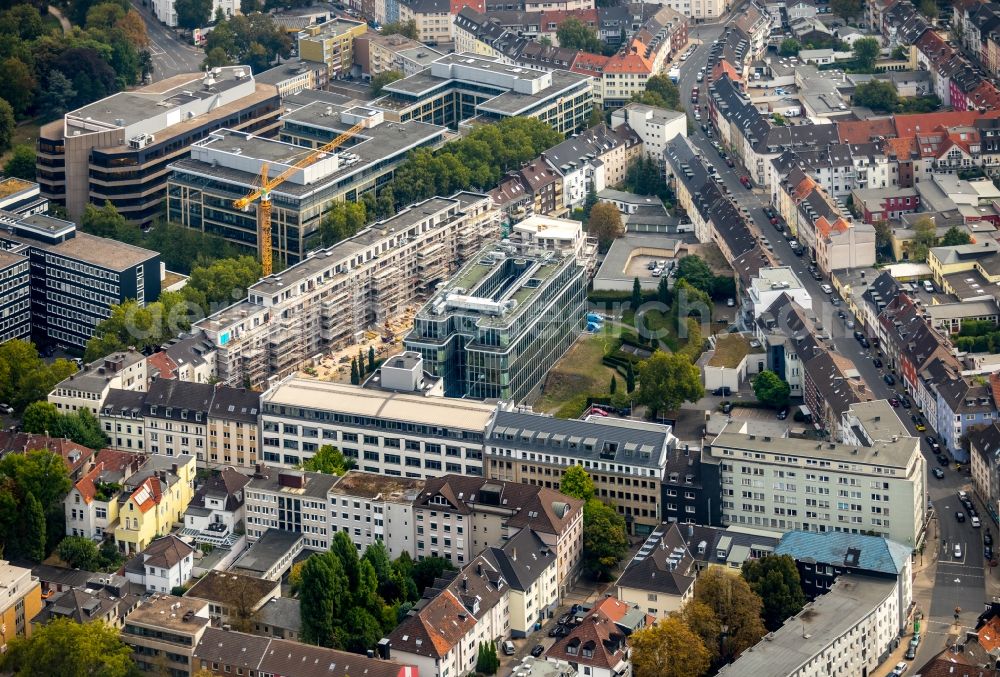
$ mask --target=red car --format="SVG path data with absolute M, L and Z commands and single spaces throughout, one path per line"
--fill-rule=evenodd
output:
M 750 179 L 748 176 L 744 176 L 740 178 L 740 181 L 743 186 L 748 189 L 752 189 L 752 184 Z

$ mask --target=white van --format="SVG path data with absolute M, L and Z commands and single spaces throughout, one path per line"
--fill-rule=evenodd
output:
M 511 640 L 505 640 L 502 644 L 502 650 L 505 655 L 510 656 L 515 655 L 515 647 Z
M 935 288 L 933 284 L 930 280 L 924 280 L 922 284 L 924 289 L 927 293 L 935 293 Z

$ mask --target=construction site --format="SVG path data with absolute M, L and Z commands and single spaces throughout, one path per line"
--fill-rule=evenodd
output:
M 304 260 L 276 274 L 266 276 L 248 289 L 247 298 L 195 324 L 216 347 L 217 376 L 223 383 L 264 388 L 269 381 L 300 370 L 321 379 L 340 380 L 350 377 L 350 360 L 360 351 L 366 356 L 370 345 L 381 358 L 392 353 L 411 326 L 416 310 L 464 263 L 487 243 L 499 239 L 500 217 L 487 195 L 461 192 L 449 197 L 435 197 L 414 205 L 330 247 L 310 252 Z

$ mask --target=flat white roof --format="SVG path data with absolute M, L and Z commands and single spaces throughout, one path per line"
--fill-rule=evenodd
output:
M 455 398 L 446 398 L 366 389 L 358 386 L 293 377 L 278 385 L 264 395 L 262 403 L 302 407 L 346 414 L 483 432 L 496 407 L 486 403 Z

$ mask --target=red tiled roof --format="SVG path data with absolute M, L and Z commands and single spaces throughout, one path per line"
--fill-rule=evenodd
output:
M 166 352 L 160 351 L 148 357 L 147 362 L 148 367 L 155 368 L 159 373 L 159 378 L 172 379 L 176 377 L 177 364 L 168 356 Z
M 76 443 L 66 438 L 55 438 L 44 435 L 25 433 L 14 433 L 6 432 L 0 432 L 0 451 L 23 453 L 34 450 L 47 450 L 62 457 L 68 469 L 71 476 L 75 476 L 94 456 L 95 450 Z
M 580 51 L 574 60 L 570 70 L 576 73 L 595 76 L 599 76 L 603 71 L 611 58 L 610 56 L 601 55 Z
M 868 143 L 878 137 L 891 137 L 897 135 L 891 118 L 876 118 L 865 120 L 848 120 L 836 122 L 841 143 L 855 144 Z
M 604 67 L 604 72 L 609 73 L 616 73 L 651 74 L 653 69 L 652 62 L 647 59 L 642 55 L 627 49 L 625 53 L 619 53 L 611 57 L 608 62 Z M 645 47 L 637 41 L 632 41 L 639 46 L 640 51 L 645 51 Z
M 900 137 L 911 137 L 934 130 L 943 129 L 959 126 L 971 126 L 975 124 L 975 120 L 982 118 L 982 114 L 972 111 L 950 111 L 944 112 L 921 114 L 900 115 L 894 116 L 895 136 Z M 995 117 L 1000 116 L 1000 111 L 989 111 L 985 117 Z
M 577 10 L 550 10 L 542 12 L 542 17 L 541 28 L 543 32 L 547 31 L 550 24 L 554 23 L 557 27 L 570 18 L 577 18 L 586 25 L 592 27 L 596 27 L 599 20 L 597 9 L 579 9 Z

